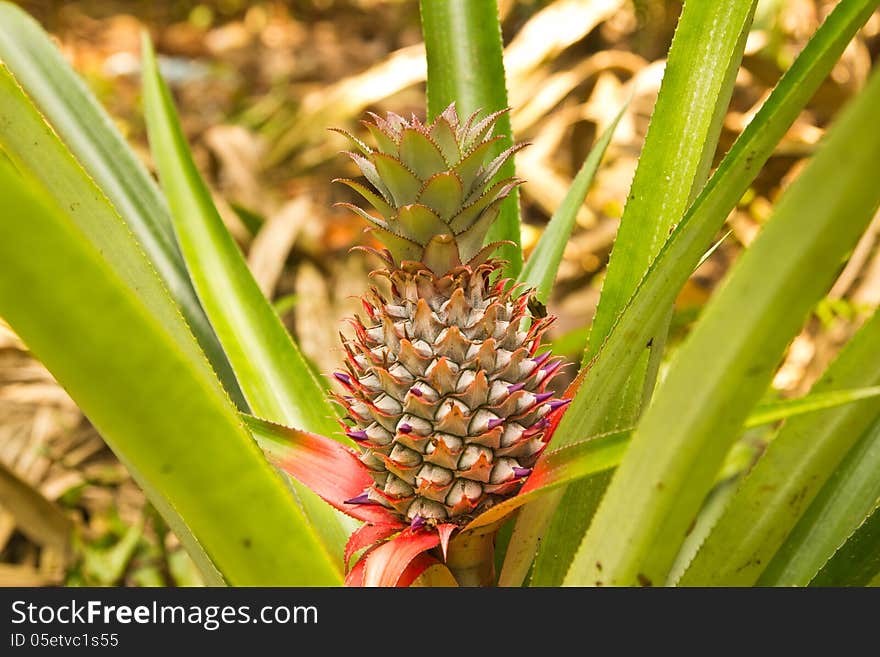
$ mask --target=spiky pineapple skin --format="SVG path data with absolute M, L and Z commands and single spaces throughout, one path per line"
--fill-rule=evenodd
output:
M 375 273 L 387 280 L 390 293 L 386 299 L 375 287 L 364 300 L 365 317 L 353 319 L 354 337 L 343 340 L 347 356 L 347 371 L 336 374 L 349 393 L 337 398 L 347 411 L 347 434 L 361 446 L 361 459 L 376 482 L 361 501 L 382 504 L 409 522 L 449 521 L 460 524 L 504 498 L 517 493 L 545 445 L 546 415 L 560 403 L 546 388 L 562 364 L 546 354 L 536 357 L 542 334 L 553 318 L 531 316 L 527 296 L 498 279 L 499 262 L 489 261 L 472 267 L 463 264 L 440 277 L 416 262 L 397 266 L 391 261 L 389 268 Z

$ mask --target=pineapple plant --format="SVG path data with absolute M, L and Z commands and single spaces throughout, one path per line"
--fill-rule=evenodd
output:
M 543 585 L 622 585 L 876 582 L 876 496 L 849 493 L 876 486 L 876 467 L 849 467 L 877 457 L 880 315 L 865 323 L 807 397 L 763 403 L 776 364 L 864 231 L 880 203 L 870 164 L 880 150 L 874 111 L 880 95 L 880 75 L 876 72 L 838 120 L 669 362 L 663 359 L 669 309 L 735 206 L 850 41 L 876 8 L 877 0 L 841 0 L 706 181 L 755 2 L 685 3 L 610 262 L 581 372 L 560 397 L 550 391 L 562 363 L 539 346 L 551 321 L 538 302 L 546 301 L 577 213 L 615 124 L 598 141 L 523 267 L 510 158 L 520 145 L 496 154 L 500 135 L 511 139 L 504 112 L 460 118 L 455 105 L 496 109 L 507 106 L 496 4 L 421 1 L 428 67 L 428 121 L 376 115 L 367 124 L 374 146 L 347 134 L 366 183 L 343 179 L 373 210 L 348 206 L 365 219 L 383 249 L 364 246 L 383 262 L 342 340 L 338 413 L 252 276 L 196 168 L 148 40 L 144 44 L 144 108 L 161 191 L 44 33 L 16 7 L 0 1 L 0 187 L 4 200 L 0 313 L 49 368 L 131 470 L 213 585 L 405 585 L 420 581 L 466 585 Z M 780 429 L 751 469 L 735 459 L 745 429 L 799 415 L 805 417 Z M 498 527 L 519 508 L 505 555 L 494 554 Z M 708 514 L 719 495 L 731 496 L 718 523 Z M 808 540 L 821 527 L 823 541 Z
M 381 504 L 414 527 L 448 522 L 458 525 L 520 489 L 546 443 L 550 413 L 566 405 L 547 388 L 563 363 L 546 352 L 536 355 L 543 334 L 554 318 L 534 316 L 530 308 L 531 291 L 501 278 L 500 261 L 491 257 L 497 244 L 483 245 L 486 232 L 498 213 L 498 206 L 518 182 L 512 178 L 493 180 L 500 167 L 520 146 L 513 146 L 492 159 L 489 154 L 498 139 L 491 130 L 500 112 L 477 121 L 477 112 L 462 122 L 452 104 L 430 124 L 392 114 L 365 124 L 375 137 L 376 149 L 345 132 L 358 151 L 349 153 L 374 189 L 351 180 L 340 180 L 366 198 L 379 217 L 345 203 L 369 222 L 373 232 L 386 248 L 375 252 L 387 265 L 372 274 L 386 283 L 384 295 L 375 285 L 363 300 L 365 316 L 351 319 L 354 336 L 342 339 L 346 354 L 345 370 L 334 374 L 348 392 L 336 398 L 346 411 L 346 434 L 362 448 L 361 461 L 369 471 L 374 483 L 351 503 Z
M 375 147 L 340 129 L 356 149 L 349 154 L 373 189 L 351 179 L 338 179 L 366 199 L 376 214 L 349 203 L 341 203 L 368 221 L 368 228 L 385 248 L 359 246 L 384 263 L 371 277 L 377 281 L 362 299 L 364 315 L 350 318 L 350 336 L 340 335 L 346 364 L 333 375 L 346 392 L 333 397 L 344 410 L 343 433 L 359 447 L 356 453 L 328 437 L 276 426 L 250 418 L 250 426 L 275 464 L 341 511 L 365 522 L 349 539 L 343 559 L 347 569 L 352 555 L 364 551 L 345 578 L 348 585 L 399 585 L 411 583 L 429 567 L 444 561 L 449 580 L 461 585 L 494 584 L 494 541 L 499 525 L 517 505 L 498 506 L 523 490 L 568 402 L 548 389 L 564 362 L 539 349 L 543 333 L 554 321 L 535 300 L 532 288 L 503 277 L 503 261 L 492 255 L 501 243 L 483 243 L 504 199 L 519 182 L 511 177 L 494 180 L 502 166 L 523 145 L 515 145 L 492 157 L 492 148 L 502 138 L 492 131 L 503 110 L 479 119 L 478 111 L 462 122 L 453 103 L 429 123 L 391 113 L 363 122 L 374 136 Z M 319 476 L 307 457 L 318 454 L 326 471 Z M 265 437 L 284 433 L 285 446 L 280 451 Z

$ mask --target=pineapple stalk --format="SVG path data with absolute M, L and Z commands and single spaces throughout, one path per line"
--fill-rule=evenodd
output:
M 446 556 L 446 565 L 452 573 L 459 585 L 463 587 L 484 587 L 495 586 L 495 539 L 500 525 L 496 524 L 476 529 L 456 535 L 449 544 Z

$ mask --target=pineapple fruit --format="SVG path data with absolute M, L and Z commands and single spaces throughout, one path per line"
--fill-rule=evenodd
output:
M 533 315 L 530 292 L 501 278 L 502 262 L 490 256 L 498 244 L 483 245 L 486 233 L 499 212 L 499 205 L 519 182 L 515 179 L 494 180 L 503 163 L 521 146 L 513 146 L 492 159 L 491 152 L 499 139 L 491 133 L 499 112 L 477 121 L 477 114 L 461 122 L 453 104 L 428 124 L 391 113 L 364 123 L 374 137 L 375 149 L 342 130 L 358 151 L 349 153 L 373 189 L 352 180 L 340 180 L 368 200 L 379 216 L 343 203 L 365 219 L 385 250 L 378 252 L 386 266 L 372 274 L 385 282 L 385 292 L 374 286 L 363 300 L 365 315 L 352 318 L 353 337 L 341 337 L 347 357 L 344 371 L 334 373 L 347 392 L 336 397 L 346 410 L 345 431 L 361 448 L 361 459 L 375 483 L 349 504 L 379 504 L 414 528 L 449 523 L 460 526 L 501 499 L 517 494 L 545 445 L 550 413 L 566 403 L 546 388 L 563 363 L 546 352 L 536 356 L 542 334 L 554 318 Z

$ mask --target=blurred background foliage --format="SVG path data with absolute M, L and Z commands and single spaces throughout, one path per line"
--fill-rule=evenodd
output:
M 33 0 L 19 3 L 48 29 L 145 161 L 149 161 L 140 97 L 139 31 L 150 30 L 199 166 L 212 188 L 223 217 L 242 247 L 255 276 L 319 372 L 330 372 L 339 358 L 337 333 L 343 317 L 354 312 L 372 263 L 349 248 L 364 240 L 361 220 L 332 204 L 353 199 L 332 178 L 356 175 L 349 161 L 337 155 L 346 145 L 329 127 L 354 129 L 364 110 L 424 114 L 424 55 L 416 0 L 327 0 L 182 2 L 102 0 L 51 2 Z M 524 245 L 527 255 L 595 140 L 632 96 L 569 241 L 549 307 L 560 319 L 550 335 L 558 352 L 578 361 L 595 307 L 605 266 L 662 75 L 664 60 L 681 6 L 676 0 L 499 0 L 515 137 L 533 144 L 516 158 L 518 175 L 526 180 L 522 192 Z M 88 584 L 99 585 L 198 585 L 198 574 L 177 541 L 69 397 L 0 318 L 0 585 Z M 779 194 L 812 153 L 830 118 L 863 84 L 880 50 L 880 11 L 870 19 L 728 219 L 725 239 L 693 276 L 677 299 L 673 335 L 681 337 L 733 260 L 755 236 Z M 835 284 L 802 333 L 792 343 L 773 383 L 778 396 L 803 394 L 870 309 L 880 304 L 880 219 L 875 219 Z M 835 3 L 824 0 L 760 0 L 717 153 L 720 157 L 758 109 L 772 86 Z M 764 433 L 753 432 L 757 452 Z

